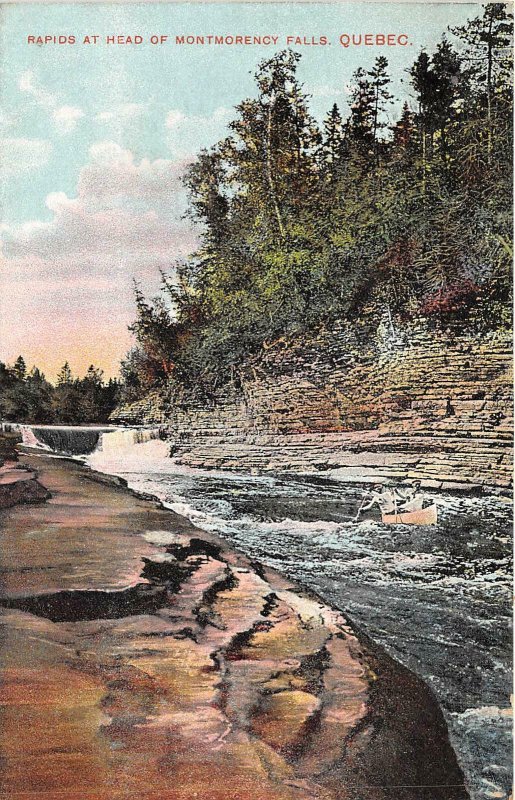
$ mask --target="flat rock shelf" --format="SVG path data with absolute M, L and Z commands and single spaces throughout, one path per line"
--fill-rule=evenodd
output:
M 52 497 L 42 505 L 20 505 L 0 512 L 3 541 L 0 560 L 3 681 L 1 691 L 0 749 L 3 761 L 2 798 L 13 800 L 151 800 L 295 800 L 465 800 L 467 794 L 440 709 L 430 689 L 319 598 L 231 548 L 224 541 L 193 526 L 188 520 L 75 463 L 43 456 L 23 458 Z

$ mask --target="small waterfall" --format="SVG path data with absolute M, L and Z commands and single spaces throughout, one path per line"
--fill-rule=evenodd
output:
M 102 435 L 98 450 L 105 454 L 114 455 L 120 452 L 132 451 L 134 446 L 162 439 L 159 428 L 149 429 L 130 429 L 120 429 L 102 433 Z
M 95 456 L 100 460 L 144 458 L 167 458 L 170 446 L 162 439 L 161 429 L 126 428 L 43 425 L 39 426 L 13 423 L 22 436 L 22 443 L 27 447 L 71 456 Z
M 51 450 L 50 446 L 39 439 L 36 435 L 34 431 L 31 426 L 25 425 L 20 425 L 19 428 L 22 438 L 22 444 L 27 447 L 47 450 Z
M 54 452 L 60 454 L 76 456 L 90 455 L 97 447 L 102 433 L 114 430 L 113 428 L 94 428 L 75 426 L 47 426 L 19 425 L 23 445 L 32 448 Z
M 160 429 L 125 428 L 103 433 L 99 445 L 93 454 L 87 459 L 87 463 L 96 470 L 116 474 L 137 471 L 144 469 L 155 471 L 168 470 L 171 464 L 169 457 L 170 447 L 168 442 L 164 440 Z

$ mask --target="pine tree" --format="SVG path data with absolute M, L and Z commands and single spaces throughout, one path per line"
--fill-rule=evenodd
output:
M 16 360 L 13 367 L 13 373 L 18 380 L 23 381 L 25 380 L 27 372 L 26 365 L 24 358 L 20 355 Z
M 322 165 L 323 172 L 332 180 L 336 177 L 346 156 L 345 131 L 342 117 L 336 102 L 327 114 L 323 124 Z
M 432 65 L 435 84 L 435 93 L 430 110 L 433 121 L 433 129 L 439 133 L 439 147 L 441 159 L 445 169 L 447 169 L 449 152 L 448 148 L 449 128 L 458 115 L 457 104 L 462 95 L 466 93 L 465 78 L 461 71 L 461 58 L 458 54 L 444 37 L 437 47 L 432 59 Z
M 374 142 L 375 157 L 377 161 L 379 150 L 379 135 L 382 129 L 387 128 L 387 122 L 384 117 L 387 108 L 393 99 L 393 95 L 389 92 L 388 87 L 392 80 L 387 73 L 388 65 L 387 59 L 383 56 L 379 56 L 376 60 L 373 68 L 367 74 L 370 80 L 370 90 L 372 98 L 372 135 Z
M 61 386 L 73 383 L 73 379 L 69 363 L 66 361 L 59 372 L 57 378 L 57 386 Z
M 413 142 L 416 129 L 414 115 L 410 109 L 407 101 L 405 101 L 403 105 L 401 116 L 393 127 L 393 142 L 394 148 L 398 148 L 407 149 Z
M 370 155 L 374 150 L 375 141 L 374 136 L 375 103 L 376 99 L 373 86 L 364 68 L 359 68 L 354 73 L 353 80 L 351 110 L 351 117 L 349 123 L 349 132 L 351 140 L 364 155 Z
M 508 94 L 512 67 L 513 15 L 509 13 L 507 3 L 489 3 L 484 8 L 484 16 L 475 18 L 464 26 L 454 28 L 452 31 L 465 45 L 463 56 L 469 76 L 475 87 L 475 96 L 485 104 L 488 123 L 490 128 L 496 100 L 500 99 Z M 489 143 L 489 152 L 492 145 L 490 132 Z

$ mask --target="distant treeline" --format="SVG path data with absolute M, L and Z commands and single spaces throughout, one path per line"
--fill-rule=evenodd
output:
M 189 260 L 176 266 L 171 277 L 164 275 L 161 296 L 151 301 L 136 289 L 137 319 L 132 327 L 138 343 L 123 362 L 124 398 L 132 399 L 159 385 L 194 386 L 210 389 L 235 374 L 239 365 L 277 337 L 303 335 L 335 320 L 378 319 L 385 314 L 397 321 L 422 317 L 436 325 L 466 325 L 479 333 L 511 324 L 512 22 L 508 4 L 487 4 L 482 15 L 445 35 L 432 53 L 422 50 L 404 77 L 405 96 L 394 106 L 387 58 L 379 56 L 370 70 L 358 69 L 353 78 L 348 115 L 334 104 L 320 126 L 309 112 L 309 101 L 296 76 L 300 56 L 288 49 L 261 63 L 256 72 L 257 93 L 237 106 L 229 135 L 209 150 L 202 151 L 186 175 L 191 217 L 201 224 L 202 246 Z M 392 121 L 392 108 L 402 109 Z
M 8 366 L 0 362 L 0 419 L 31 423 L 52 423 L 75 424 L 107 422 L 118 401 L 121 387 L 118 381 L 110 379 L 104 383 L 102 371 L 91 365 L 82 379 L 73 377 L 68 363 L 64 364 L 54 385 L 47 380 L 42 372 L 35 366 L 28 372 L 23 356 L 19 356 L 13 366 Z

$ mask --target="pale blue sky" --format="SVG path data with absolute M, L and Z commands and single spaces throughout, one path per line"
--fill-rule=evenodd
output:
M 4 234 L 3 295 L 9 290 L 11 307 L 34 316 L 40 336 L 54 337 L 62 319 L 62 345 L 72 363 L 77 350 L 77 369 L 82 369 L 83 359 L 99 361 L 111 374 L 127 343 L 126 326 L 132 313 L 130 286 L 133 274 L 152 287 L 160 265 L 165 267 L 195 244 L 192 232 L 181 219 L 186 200 L 179 181 L 186 159 L 219 139 L 233 115 L 232 107 L 255 92 L 252 75 L 258 62 L 286 45 L 286 35 L 327 36 L 332 45 L 293 47 L 302 54 L 298 75 L 312 97 L 311 109 L 320 119 L 336 100 L 345 112 L 348 95 L 345 90 L 357 66 L 369 67 L 380 53 L 388 57 L 396 95 L 408 92 L 405 71 L 423 46 L 431 50 L 447 28 L 482 13 L 480 4 L 423 3 L 415 4 L 161 4 L 152 5 L 3 5 L 1 33 L 2 73 L 0 88 L 3 163 L 2 216 Z M 176 46 L 175 34 L 278 34 L 279 46 Z M 0 329 L 0 358 L 12 360 L 22 348 L 29 359 L 44 358 L 51 374 L 62 353 L 47 358 L 48 349 L 34 348 L 30 340 L 35 331 L 3 325 Z M 405 47 L 342 47 L 337 40 L 342 33 L 407 33 L 411 44 Z M 76 35 L 76 45 L 28 45 L 30 35 Z M 112 34 L 143 35 L 143 45 L 106 45 L 105 37 Z M 92 341 L 92 330 L 81 322 L 94 306 L 95 316 L 100 344 Z M 151 34 L 167 34 L 170 40 L 161 46 L 148 43 Z M 115 319 L 122 333 L 117 348 L 111 347 Z M 99 34 L 98 45 L 82 45 L 84 35 Z M 91 359 L 82 351 L 91 342 Z M 79 333 L 71 333 L 73 319 Z

